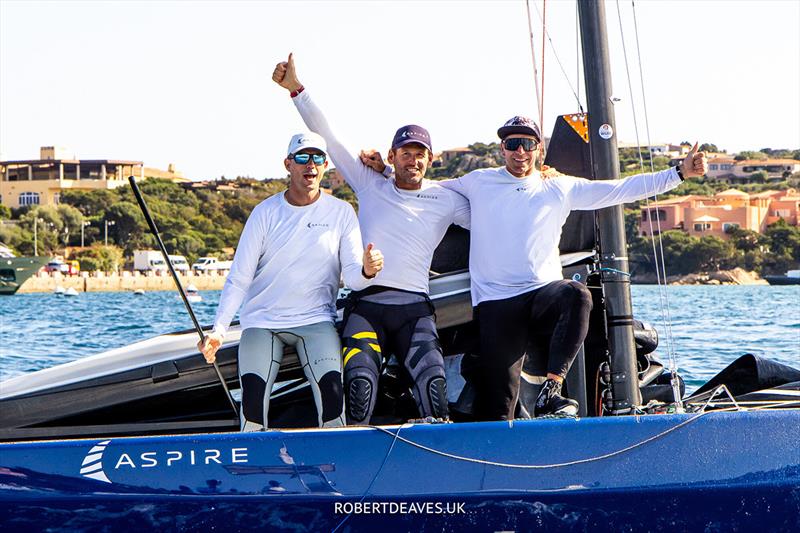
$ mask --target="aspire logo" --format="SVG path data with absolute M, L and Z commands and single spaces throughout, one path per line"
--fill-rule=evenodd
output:
M 103 453 L 111 440 L 108 440 L 99 442 L 89 450 L 81 465 L 80 474 L 85 477 L 108 483 L 112 483 L 107 477 L 103 470 L 102 459 Z

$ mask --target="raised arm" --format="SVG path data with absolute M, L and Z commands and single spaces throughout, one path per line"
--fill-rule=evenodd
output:
M 287 60 L 276 65 L 272 78 L 279 85 L 288 90 L 296 107 L 307 127 L 324 138 L 328 146 L 328 151 L 335 166 L 342 174 L 348 184 L 353 188 L 356 193 L 372 184 L 376 178 L 384 177 L 362 164 L 359 158 L 352 153 L 338 140 L 323 113 L 310 97 L 298 78 L 292 53 Z
M 602 208 L 638 200 L 668 191 L 678 186 L 686 178 L 702 176 L 707 172 L 707 160 L 704 152 L 698 152 L 697 142 L 680 166 L 682 177 L 678 172 L 676 167 L 653 173 L 640 174 L 617 180 L 601 180 L 593 181 L 575 178 L 567 194 L 571 208 L 578 210 L 589 210 Z

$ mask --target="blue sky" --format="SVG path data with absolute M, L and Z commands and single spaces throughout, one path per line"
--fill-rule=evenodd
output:
M 155 2 L 73 1 L 42 2 L 0 0 L 0 154 L 3 159 L 35 158 L 41 145 L 66 146 L 80 158 L 136 159 L 164 169 L 170 162 L 194 180 L 224 176 L 282 177 L 282 161 L 289 138 L 304 127 L 288 97 L 270 78 L 275 63 L 294 50 L 301 79 L 326 113 L 340 138 L 355 150 L 369 146 L 385 150 L 397 126 L 416 122 L 430 129 L 435 150 L 494 140 L 497 127 L 513 114 L 537 115 L 524 0 L 502 1 Z M 800 2 L 793 0 L 763 1 L 682 1 L 638 0 L 636 8 L 651 139 L 655 142 L 708 141 L 728 150 L 800 147 Z M 545 131 L 551 131 L 555 115 L 578 110 L 574 95 L 577 74 L 575 3 L 570 0 L 547 0 L 546 26 L 568 78 L 562 74 L 548 42 L 545 70 Z M 606 2 L 616 107 L 618 140 L 634 142 L 635 132 L 621 43 L 623 34 L 630 64 L 641 139 L 645 137 L 631 1 Z M 541 0 L 531 2 L 537 57 L 541 52 L 541 24 L 535 8 L 543 9 Z M 624 25 L 620 33 L 617 5 Z

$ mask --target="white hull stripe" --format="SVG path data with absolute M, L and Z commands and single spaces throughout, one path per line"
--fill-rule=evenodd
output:
M 104 445 L 97 445 L 92 448 L 89 452 L 89 454 L 101 453 L 105 450 L 106 446 Z
M 82 463 L 82 466 L 99 461 L 102 459 L 102 453 L 95 453 L 93 454 L 91 453 L 85 457 Z
M 104 472 L 100 471 L 98 471 L 98 472 L 90 474 L 86 474 L 85 477 L 90 478 L 108 483 L 112 483 L 111 482 L 106 476 Z
M 90 473 L 94 471 L 101 470 L 102 468 L 102 462 L 98 462 L 91 465 L 81 468 L 80 473 L 84 475 Z

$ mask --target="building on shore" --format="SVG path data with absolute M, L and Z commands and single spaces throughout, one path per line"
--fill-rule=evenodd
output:
M 113 189 L 127 183 L 128 176 L 134 176 L 139 180 L 150 178 L 159 178 L 188 183 L 188 179 L 170 165 L 167 170 L 145 167 L 143 161 L 103 159 L 79 159 L 62 147 L 41 147 L 39 159 L 0 161 L 0 204 L 13 208 L 17 208 L 32 205 L 59 205 L 62 190 L 79 190 L 88 191 L 100 189 Z
M 730 156 L 723 153 L 718 156 L 709 158 L 709 168 L 707 177 L 732 184 L 746 184 L 755 182 L 766 174 L 766 179 L 761 182 L 768 182 L 783 181 L 793 174 L 800 173 L 800 161 L 789 159 L 736 160 Z
M 620 141 L 618 144 L 618 149 L 633 149 L 640 150 L 644 154 L 648 153 L 652 157 L 664 157 L 676 159 L 682 159 L 690 150 L 692 146 L 687 143 L 680 144 L 662 143 L 657 143 L 649 145 L 641 145 L 634 143 Z
M 694 236 L 712 235 L 727 239 L 727 231 L 735 227 L 763 233 L 767 226 L 782 219 L 791 225 L 797 226 L 800 207 L 800 193 L 794 189 L 749 194 L 735 189 L 729 189 L 712 196 L 692 195 L 667 199 L 641 208 L 641 217 L 639 225 L 640 236 L 649 236 L 664 231 L 676 229 L 682 230 Z

